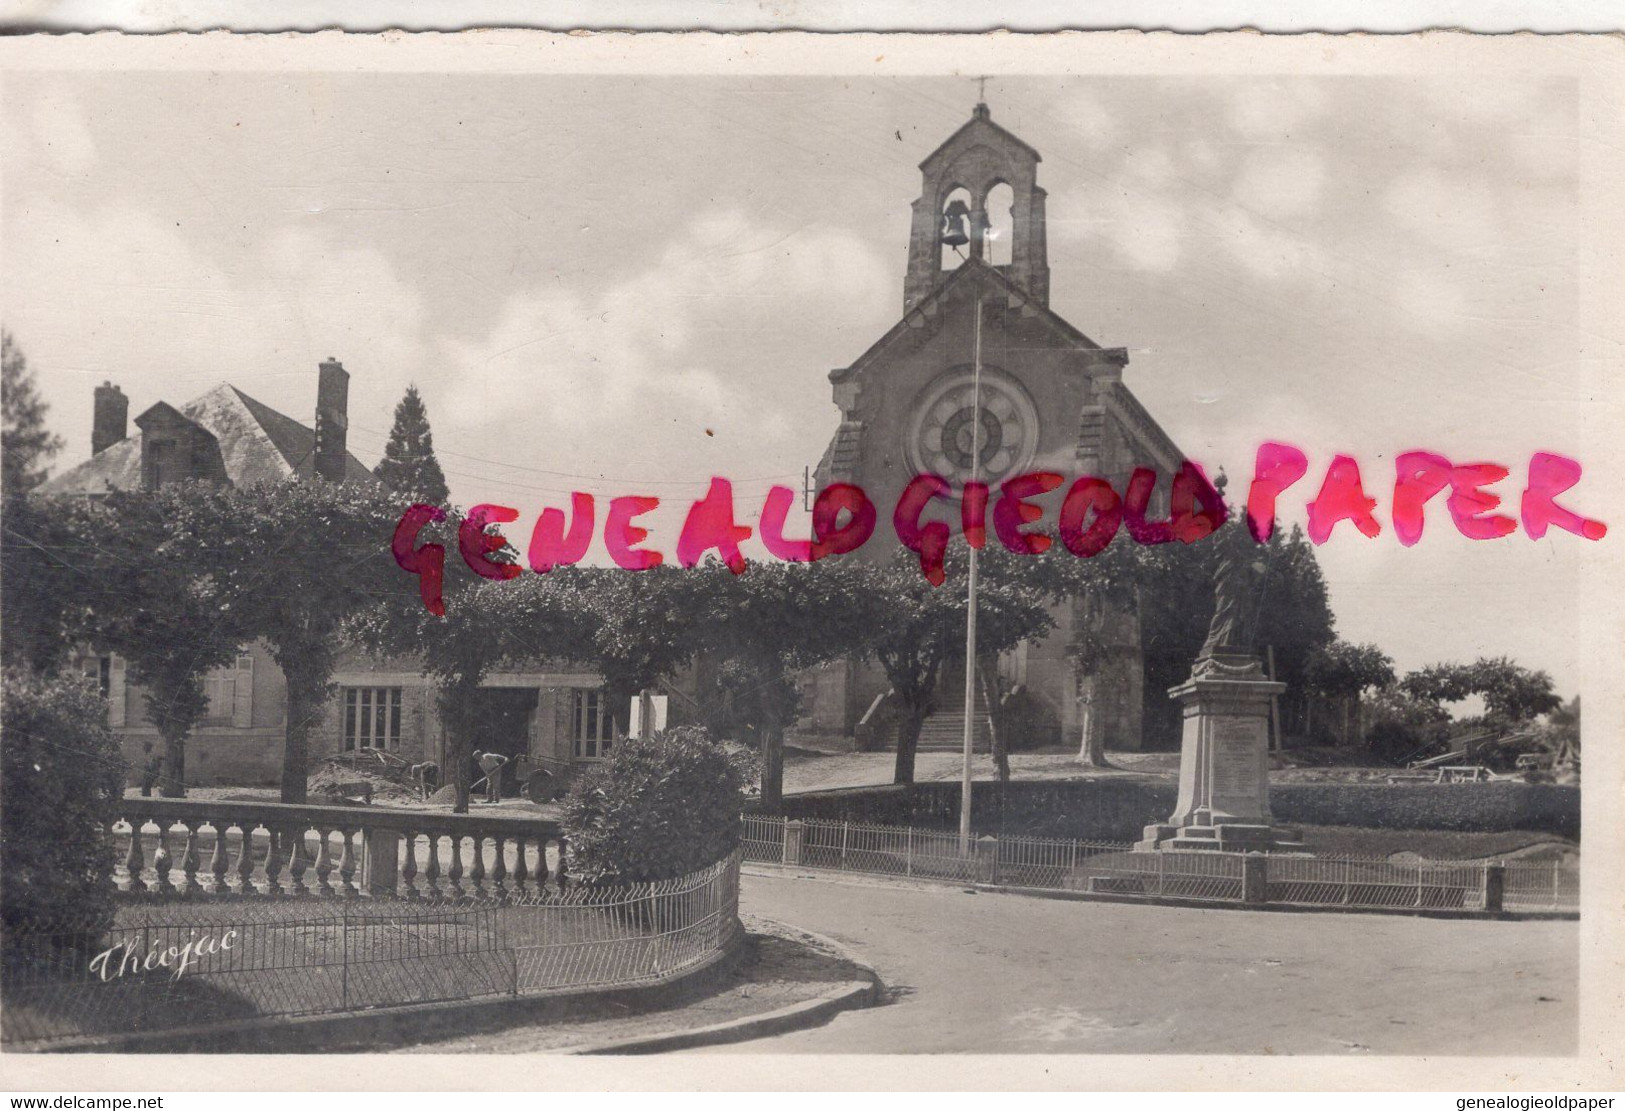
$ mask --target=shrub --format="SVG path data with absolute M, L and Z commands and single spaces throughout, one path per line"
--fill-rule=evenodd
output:
M 77 677 L 42 677 L 20 669 L 7 669 L 3 676 L 4 701 L 0 729 L 0 917 L 10 944 L 48 935 L 65 944 L 98 940 L 112 923 L 114 850 L 106 833 L 114 820 L 127 768 L 105 722 L 106 706 L 93 687 Z
M 745 787 L 754 776 L 747 760 L 729 750 L 700 726 L 669 728 L 647 740 L 632 738 L 618 741 L 614 758 L 578 779 L 565 802 L 563 822 L 573 874 L 590 885 L 673 879 L 714 863 L 737 847 Z

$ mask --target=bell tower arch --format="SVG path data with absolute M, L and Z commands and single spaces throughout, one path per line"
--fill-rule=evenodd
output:
M 1007 130 L 992 122 L 987 104 L 978 103 L 970 120 L 921 163 L 922 192 L 914 202 L 905 288 L 905 312 L 917 306 L 953 269 L 944 263 L 944 239 L 964 241 L 952 249 L 992 265 L 1040 304 L 1047 307 L 1049 286 L 1045 224 L 1045 192 L 1036 182 L 1039 153 Z M 1000 211 L 989 211 L 990 194 Z M 1008 243 L 995 241 L 1008 236 Z

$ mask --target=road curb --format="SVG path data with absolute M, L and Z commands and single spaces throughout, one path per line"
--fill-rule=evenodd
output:
M 815 998 L 759 1015 L 737 1019 L 691 1030 L 644 1036 L 562 1050 L 566 1055 L 638 1055 L 736 1043 L 821 1025 L 842 1011 L 867 1007 L 880 1002 L 884 985 L 877 971 L 840 943 L 826 936 L 770 919 L 758 919 L 780 926 L 831 950 L 837 957 L 856 967 L 862 978 L 841 983 Z

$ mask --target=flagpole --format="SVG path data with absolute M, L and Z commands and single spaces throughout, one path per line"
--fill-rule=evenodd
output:
M 962 749 L 962 784 L 959 829 L 960 851 L 962 856 L 969 857 L 971 842 L 972 770 L 976 666 L 978 567 L 978 547 L 970 545 L 966 632 L 964 710 L 964 727 Z M 971 482 L 980 481 L 980 401 L 983 295 L 978 291 L 973 329 L 973 380 Z

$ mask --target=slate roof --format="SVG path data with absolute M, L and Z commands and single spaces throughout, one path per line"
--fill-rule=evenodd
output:
M 178 411 L 216 437 L 228 479 L 237 487 L 314 477 L 314 430 L 256 400 L 225 382 L 181 407 Z M 101 494 L 113 489 L 138 489 L 141 484 L 141 433 L 137 433 L 46 482 L 40 492 L 46 494 Z M 375 482 L 371 472 L 355 455 L 347 453 L 345 481 Z

